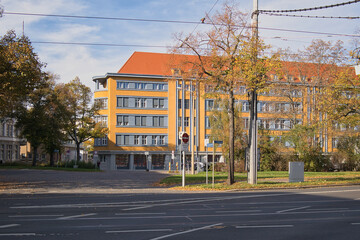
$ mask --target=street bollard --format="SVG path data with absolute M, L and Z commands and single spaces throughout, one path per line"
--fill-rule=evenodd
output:
M 169 174 L 171 171 L 171 162 L 169 162 Z

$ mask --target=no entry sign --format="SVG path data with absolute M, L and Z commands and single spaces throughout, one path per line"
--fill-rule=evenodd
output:
M 189 139 L 189 135 L 187 133 L 183 133 L 182 138 L 183 143 L 186 143 L 184 144 L 188 143 Z

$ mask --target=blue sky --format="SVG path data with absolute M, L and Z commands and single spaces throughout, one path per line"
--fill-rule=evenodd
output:
M 25 33 L 34 42 L 44 41 L 53 42 L 78 42 L 162 46 L 171 46 L 174 42 L 172 35 L 177 32 L 191 33 L 196 25 L 184 24 L 124 21 L 27 16 L 6 14 L 8 12 L 93 16 L 190 21 L 200 21 L 217 1 L 212 13 L 220 9 L 225 0 L 100 0 L 0 0 L 0 4 L 6 9 L 4 15 L 0 20 L 0 34 L 4 35 L 9 29 L 15 29 L 18 34 L 22 33 L 23 20 L 25 24 Z M 60 75 L 60 82 L 67 82 L 79 76 L 82 81 L 93 89 L 92 77 L 104 74 L 108 72 L 117 72 L 134 51 L 168 52 L 168 48 L 120 47 L 61 45 L 32 43 L 42 62 L 47 63 L 47 70 Z M 360 34 L 360 20 L 320 19 L 308 19 L 260 15 L 259 21 L 260 35 L 266 42 L 276 48 L 280 47 L 284 48 L 301 49 L 310 44 L 311 40 L 319 38 L 328 41 L 342 40 L 347 48 L 353 48 L 352 42 L 353 38 L 342 36 L 337 37 L 324 35 L 287 32 L 261 29 L 262 28 L 270 28 L 298 30 L 327 33 Z M 347 0 L 295 0 L 259 0 L 259 9 L 296 9 L 327 5 L 349 1 Z M 360 2 L 351 5 L 303 13 L 307 15 L 334 16 L 360 16 Z M 243 12 L 251 12 L 253 0 L 235 0 Z M 201 30 L 207 26 L 200 26 L 196 29 Z

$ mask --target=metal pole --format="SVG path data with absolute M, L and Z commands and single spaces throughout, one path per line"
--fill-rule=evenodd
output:
M 214 174 L 215 166 L 214 168 L 215 162 L 215 144 L 213 140 L 213 151 L 212 166 L 212 188 L 214 188 Z
M 185 151 L 183 151 L 183 162 L 182 177 L 182 187 L 185 187 Z
M 206 156 L 206 185 L 208 185 L 208 150 L 207 146 L 205 146 Z
M 250 127 L 249 131 L 250 143 L 250 169 L 248 177 L 248 183 L 253 184 L 257 184 L 257 126 L 256 128 L 257 122 L 257 95 L 256 88 L 251 90 L 251 97 L 250 120 Z M 252 16 L 252 32 L 253 42 L 255 45 L 253 50 L 254 54 L 254 62 L 257 58 L 258 24 L 258 0 L 253 0 L 253 4 L 254 10 Z
M 193 87 L 191 80 L 190 82 L 190 118 L 190 142 L 189 140 L 190 145 L 191 155 L 191 173 L 193 176 L 195 172 L 194 165 L 194 123 L 193 114 L 194 116 L 193 109 L 194 108 L 193 101 L 193 91 L 192 87 Z

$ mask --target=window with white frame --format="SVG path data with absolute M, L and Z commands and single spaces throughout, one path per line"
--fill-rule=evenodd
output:
M 140 136 L 139 135 L 135 135 L 134 138 L 134 144 L 136 145 L 140 145 Z
M 135 107 L 140 108 L 145 108 L 146 106 L 146 99 L 144 98 L 136 98 L 135 101 Z
M 158 144 L 157 140 L 157 136 L 152 136 L 152 145 L 157 145 Z
M 108 107 L 108 99 L 106 98 L 97 98 L 99 99 L 95 99 L 95 103 L 98 104 L 99 104 L 101 110 L 102 109 L 107 109 Z
M 142 139 L 141 137 L 142 141 L 142 145 L 147 145 L 147 136 L 146 135 L 142 135 Z
M 160 145 L 165 145 L 165 136 L 160 136 Z

